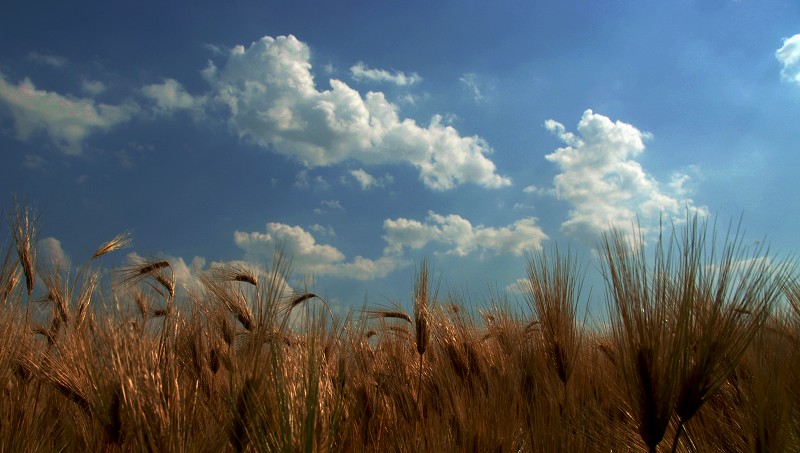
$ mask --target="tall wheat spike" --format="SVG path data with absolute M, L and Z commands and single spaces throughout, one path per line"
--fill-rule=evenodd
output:
M 28 296 L 30 297 L 35 284 L 35 277 L 36 257 L 38 237 L 37 219 L 34 215 L 31 208 L 26 205 L 20 206 L 15 196 L 13 200 L 14 210 L 14 218 L 9 220 L 12 238 L 16 248 L 18 259 L 25 277 Z
M 652 272 L 648 264 L 642 237 L 632 239 L 623 231 L 615 230 L 606 234 L 601 245 L 605 261 L 604 273 L 608 288 L 609 306 L 612 334 L 618 356 L 618 364 L 627 399 L 642 440 L 651 452 L 655 452 L 664 435 L 672 415 L 676 396 L 681 356 L 685 338 L 674 330 L 684 321 L 674 318 L 666 297 L 670 286 L 661 281 L 672 272 L 671 249 L 665 250 L 663 240 L 659 239 Z M 671 241 L 665 245 L 671 248 Z

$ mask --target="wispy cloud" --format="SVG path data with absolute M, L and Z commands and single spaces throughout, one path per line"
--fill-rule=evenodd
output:
M 333 227 L 329 225 L 327 226 L 322 225 L 318 224 L 313 224 L 310 228 L 312 232 L 318 233 L 324 236 L 332 237 L 336 237 L 336 233 Z
M 45 159 L 38 155 L 30 154 L 26 154 L 23 159 L 22 166 L 29 169 L 38 169 L 43 168 L 46 162 Z
M 340 210 L 343 211 L 344 209 L 341 204 L 339 200 L 321 200 L 321 205 L 330 209 Z
M 321 207 L 316 207 L 313 211 L 315 214 L 320 215 L 324 214 L 332 210 L 339 211 L 345 211 L 339 200 L 323 200 L 319 202 Z
M 329 189 L 330 185 L 323 176 L 319 175 L 315 176 L 312 180 L 309 175 L 309 171 L 305 169 L 298 172 L 295 177 L 295 181 L 293 185 L 295 188 L 303 190 L 312 189 L 316 191 L 324 191 Z
M 423 80 L 417 73 L 412 73 L 408 75 L 403 72 L 397 71 L 391 72 L 386 70 L 369 68 L 362 62 L 360 62 L 350 68 L 352 78 L 357 81 L 363 81 L 384 82 L 402 86 L 415 85 Z
M 27 59 L 38 63 L 51 66 L 56 68 L 65 66 L 68 62 L 67 58 L 59 56 L 46 54 L 42 54 L 34 51 L 27 54 Z
M 481 103 L 487 100 L 481 89 L 480 83 L 477 74 L 473 73 L 466 73 L 458 79 L 464 86 L 471 95 L 475 102 Z

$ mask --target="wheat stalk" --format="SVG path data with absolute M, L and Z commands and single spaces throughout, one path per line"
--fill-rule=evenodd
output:
M 14 219 L 9 219 L 9 223 L 19 262 L 26 280 L 26 287 L 29 298 L 34 288 L 35 282 L 36 250 L 36 244 L 38 240 L 37 218 L 33 214 L 31 209 L 27 206 L 20 207 L 15 196 L 13 199 L 14 211 Z

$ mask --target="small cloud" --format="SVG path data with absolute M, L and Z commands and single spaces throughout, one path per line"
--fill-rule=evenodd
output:
M 483 93 L 482 93 L 477 74 L 473 73 L 467 73 L 458 79 L 465 87 L 473 97 L 474 101 L 479 103 L 484 102 L 486 98 Z
M 371 69 L 360 62 L 350 68 L 351 74 L 354 80 L 359 81 L 387 82 L 395 84 L 399 86 L 405 86 L 419 83 L 422 79 L 416 72 L 409 75 L 399 71 L 391 72 L 381 69 Z
M 336 200 L 323 200 L 320 204 L 330 209 L 341 210 L 343 211 L 344 209 L 341 205 L 340 201 Z
M 550 192 L 549 191 L 548 189 L 538 187 L 534 185 L 530 185 L 523 188 L 523 192 L 527 194 L 546 195 Z
M 305 169 L 298 172 L 295 177 L 294 187 L 301 190 L 313 189 L 322 191 L 330 189 L 330 184 L 320 175 L 318 175 L 312 179 L 310 179 L 308 170 Z
M 410 94 L 404 94 L 404 95 L 397 97 L 397 103 L 403 105 L 409 105 L 413 106 L 416 105 L 417 101 L 417 96 Z
M 524 203 L 516 202 L 512 207 L 513 210 L 532 210 L 535 208 L 531 205 L 529 205 Z
M 308 170 L 305 169 L 298 172 L 295 177 L 294 187 L 301 190 L 308 189 L 310 186 L 308 175 Z
M 369 280 L 386 277 L 389 273 L 409 263 L 396 257 L 382 256 L 376 259 L 371 259 L 357 256 L 348 262 L 344 254 L 332 245 L 319 243 L 313 235 L 300 227 L 279 223 L 268 223 L 265 232 L 234 232 L 235 244 L 245 252 L 245 260 L 253 262 L 268 262 L 277 246 L 281 246 L 287 257 L 291 257 L 293 269 L 302 274 L 324 275 L 361 280 Z
M 65 66 L 69 61 L 64 57 L 39 53 L 34 51 L 27 54 L 27 59 L 34 62 L 58 68 Z
M 60 241 L 53 237 L 46 237 L 38 242 L 37 256 L 39 261 L 47 265 L 57 267 L 63 269 L 69 269 L 70 265 L 70 259 L 63 249 Z
M 218 56 L 224 56 L 227 52 L 227 50 L 220 46 L 214 44 L 210 44 L 206 43 L 208 44 L 203 44 L 203 47 L 207 50 L 213 55 Z
M 23 158 L 22 165 L 24 168 L 31 169 L 39 169 L 43 167 L 46 163 L 45 159 L 38 155 L 26 154 Z
M 368 190 L 373 187 L 384 187 L 392 183 L 394 179 L 391 175 L 387 174 L 381 178 L 376 178 L 360 168 L 355 170 L 350 170 L 351 175 L 359 184 L 363 190 Z
M 320 175 L 317 175 L 314 179 L 314 189 L 319 190 L 327 190 L 330 188 L 330 184 Z
M 81 86 L 82 90 L 87 94 L 94 96 L 101 94 L 106 91 L 106 86 L 103 82 L 99 81 L 93 81 L 84 79 Z
M 141 90 L 143 95 L 155 103 L 157 112 L 164 114 L 170 114 L 179 110 L 191 110 L 196 108 L 203 102 L 202 98 L 196 98 L 189 94 L 180 83 L 173 79 L 166 79 L 161 83 L 144 86 Z
M 333 227 L 329 225 L 325 226 L 319 224 L 315 224 L 310 227 L 311 231 L 318 233 L 325 236 L 332 237 L 336 237 L 336 233 Z
M 318 207 L 313 210 L 314 214 L 320 215 L 324 214 L 330 210 L 334 210 L 345 211 L 341 204 L 338 200 L 322 200 L 320 203 L 322 207 Z
M 116 151 L 115 150 L 114 154 L 121 167 L 130 169 L 135 167 L 135 162 L 128 151 L 124 149 L 120 149 Z
M 512 295 L 518 296 L 526 294 L 530 291 L 530 282 L 528 279 L 520 278 L 514 282 L 506 286 L 505 289 L 506 292 Z
M 776 51 L 776 58 L 783 66 L 780 74 L 783 79 L 793 83 L 800 84 L 800 33 L 785 39 L 781 48 Z
M 155 150 L 155 146 L 151 144 L 144 144 L 137 142 L 128 142 L 128 148 L 138 152 L 151 152 Z

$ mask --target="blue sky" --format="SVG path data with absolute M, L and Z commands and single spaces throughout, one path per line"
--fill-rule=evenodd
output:
M 236 260 L 267 267 L 273 248 L 281 242 L 293 257 L 295 289 L 304 280 L 337 307 L 409 301 L 415 265 L 428 256 L 443 286 L 480 303 L 489 288 L 503 292 L 525 274 L 525 252 L 556 243 L 579 254 L 593 274 L 592 247 L 611 223 L 627 229 L 637 217 L 646 235 L 656 232 L 659 217 L 679 223 L 687 211 L 717 216 L 723 224 L 742 215 L 748 242 L 767 238 L 774 250 L 792 254 L 800 250 L 797 177 L 800 106 L 800 4 L 794 1 L 679 1 L 669 2 L 301 2 L 192 2 L 192 7 L 151 1 L 119 6 L 111 2 L 19 2 L 6 6 L 0 20 L 0 186 L 8 210 L 14 192 L 43 212 L 41 257 L 81 264 L 96 246 L 123 230 L 133 229 L 134 254 L 170 258 L 188 285 L 199 269 Z M 601 281 L 590 276 L 593 296 L 602 295 Z

